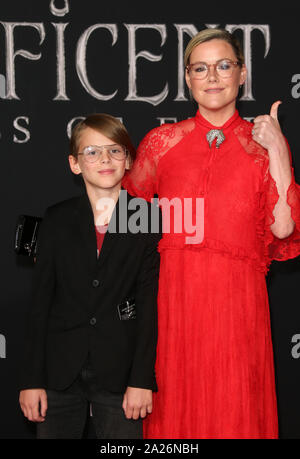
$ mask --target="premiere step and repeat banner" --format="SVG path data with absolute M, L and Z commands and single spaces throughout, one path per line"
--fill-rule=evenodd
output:
M 261 114 L 268 114 L 273 101 L 280 100 L 279 120 L 292 149 L 296 179 L 300 184 L 300 86 L 299 23 L 300 7 L 286 1 L 279 10 L 261 2 L 259 10 L 249 3 L 222 6 L 200 2 L 181 3 L 170 1 L 155 2 L 75 0 L 1 1 L 0 16 L 0 90 L 1 230 L 0 376 L 0 438 L 33 438 L 35 427 L 25 420 L 18 406 L 17 377 L 24 335 L 24 325 L 29 304 L 33 265 L 31 260 L 15 255 L 13 248 L 17 217 L 21 214 L 42 216 L 49 205 L 80 193 L 80 185 L 68 168 L 68 141 L 71 129 L 76 121 L 93 112 L 106 112 L 120 118 L 126 126 L 136 146 L 149 130 L 166 122 L 176 122 L 195 115 L 197 107 L 190 99 L 184 80 L 183 50 L 192 36 L 206 27 L 223 27 L 242 40 L 248 72 L 247 80 L 241 92 L 238 109 L 248 121 Z M 300 438 L 300 303 L 299 299 L 300 269 L 299 258 L 282 263 L 273 262 L 268 279 L 277 386 L 280 438 Z

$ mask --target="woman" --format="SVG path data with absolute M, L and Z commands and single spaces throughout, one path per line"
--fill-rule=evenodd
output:
M 240 117 L 236 109 L 239 88 L 246 80 L 246 70 L 240 46 L 231 34 L 224 30 L 208 29 L 199 33 L 190 41 L 185 52 L 186 82 L 198 106 L 196 117 L 174 124 L 164 125 L 151 131 L 141 142 L 135 164 L 123 183 L 130 193 L 150 199 L 155 193 L 160 198 L 192 198 L 194 203 L 201 197 L 204 203 L 204 239 L 196 243 L 187 243 L 187 231 L 177 234 L 174 225 L 159 243 L 161 259 L 158 304 L 158 351 L 156 367 L 158 391 L 154 398 L 153 413 L 145 423 L 145 438 L 277 438 L 277 413 L 268 300 L 265 275 L 272 259 L 283 260 L 297 256 L 300 252 L 300 216 L 299 193 L 291 168 L 288 148 L 277 120 L 278 102 L 273 105 L 269 116 L 260 116 L 251 124 Z
M 91 406 L 96 436 L 103 439 L 122 439 L 142 438 L 142 420 L 152 409 L 152 390 L 157 390 L 154 372 L 157 332 L 156 311 L 159 265 L 157 246 L 160 234 L 132 232 L 129 223 L 131 197 L 120 186 L 126 169 L 130 167 L 135 157 L 135 151 L 124 125 L 117 119 L 107 114 L 93 114 L 76 125 L 71 136 L 69 161 L 72 172 L 83 177 L 85 194 L 56 204 L 48 209 L 39 232 L 33 296 L 20 382 L 20 406 L 25 416 L 31 421 L 37 422 L 37 438 L 81 438 L 84 429 L 88 402 Z M 151 206 L 144 203 L 150 212 Z

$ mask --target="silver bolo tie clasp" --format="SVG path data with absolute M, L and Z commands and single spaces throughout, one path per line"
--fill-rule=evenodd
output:
M 211 148 L 213 142 L 216 138 L 216 149 L 217 147 L 218 149 L 225 139 L 225 138 L 224 134 L 222 130 L 215 129 L 211 129 L 206 135 L 206 137 L 210 147 Z

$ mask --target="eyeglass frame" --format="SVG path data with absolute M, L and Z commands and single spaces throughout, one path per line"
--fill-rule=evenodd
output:
M 108 152 L 109 157 L 118 161 L 121 161 L 128 157 L 128 152 L 127 148 L 123 145 L 119 144 L 112 144 L 110 145 L 104 145 L 100 146 L 96 145 L 89 145 L 85 147 L 84 148 L 82 152 L 77 153 L 77 156 L 82 155 L 85 161 L 88 162 L 85 154 L 83 151 L 86 149 L 91 148 L 95 148 L 100 149 L 100 154 L 102 154 L 104 148 L 107 151 L 108 148 L 113 148 L 111 147 L 119 146 L 123 148 L 125 153 L 125 156 L 121 159 L 111 156 L 112 155 Z M 101 155 L 99 155 L 99 156 L 95 161 L 91 161 L 91 163 L 95 162 L 101 158 Z
M 185 68 L 189 74 L 190 70 L 190 67 L 195 65 L 198 64 L 205 64 L 207 68 L 207 74 L 203 77 L 202 78 L 196 77 L 191 77 L 194 79 L 204 80 L 208 76 L 210 67 L 214 67 L 214 71 L 220 76 L 218 70 L 217 71 L 217 66 L 220 62 L 225 61 L 227 61 L 234 65 L 235 68 L 238 64 L 241 68 L 242 65 L 240 61 L 231 61 L 233 60 L 226 58 L 222 58 L 224 59 L 219 59 L 216 63 L 212 64 L 207 64 L 207 63 L 203 61 L 196 62 L 192 64 L 188 64 Z M 229 78 L 232 76 L 233 72 L 232 72 L 230 76 L 226 77 L 221 76 L 221 78 Z

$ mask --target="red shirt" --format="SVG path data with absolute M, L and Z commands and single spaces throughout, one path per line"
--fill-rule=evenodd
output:
M 103 243 L 104 237 L 106 233 L 108 226 L 109 225 L 105 225 L 97 226 L 95 225 L 96 236 L 97 240 L 97 256 L 99 257 Z

